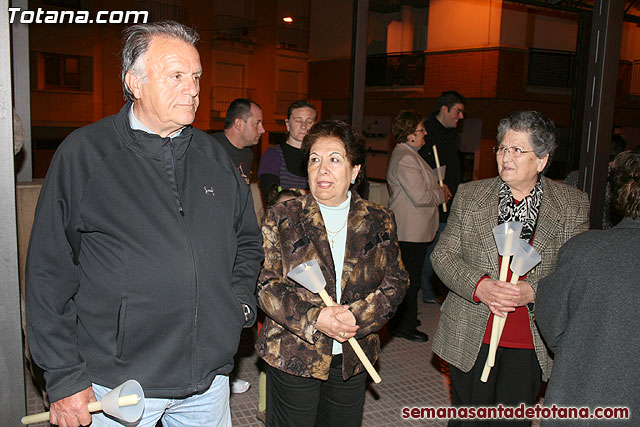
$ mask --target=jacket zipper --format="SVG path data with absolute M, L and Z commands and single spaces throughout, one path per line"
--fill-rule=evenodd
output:
M 197 386 L 198 380 L 196 379 L 197 351 L 197 335 L 198 303 L 198 280 L 195 260 L 195 256 L 192 243 L 184 217 L 185 215 L 177 185 L 177 176 L 176 172 L 175 161 L 171 147 L 171 140 L 167 143 L 163 144 L 163 151 L 165 159 L 165 167 L 174 196 L 177 209 L 181 217 L 181 221 L 183 226 L 183 230 L 189 249 L 191 257 L 194 280 L 194 302 L 192 332 L 192 355 L 191 382 L 193 386 L 193 391 L 197 392 Z

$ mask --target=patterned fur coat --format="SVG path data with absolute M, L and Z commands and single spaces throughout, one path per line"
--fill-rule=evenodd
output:
M 453 202 L 447 224 L 431 257 L 435 271 L 450 291 L 441 309 L 441 315 L 432 350 L 443 359 L 464 372 L 471 370 L 475 363 L 481 346 L 490 312 L 486 305 L 474 301 L 473 297 L 477 282 L 486 274 L 494 278 L 499 278 L 499 258 L 492 230 L 498 223 L 498 196 L 501 179 L 498 177 L 460 185 Z M 536 224 L 533 246 L 541 256 L 542 262 L 527 274 L 527 281 L 536 293 L 539 281 L 555 269 L 558 251 L 562 245 L 572 237 L 588 229 L 589 202 L 586 194 L 572 187 L 557 183 L 543 176 L 542 181 L 544 191 Z M 552 359 L 540 336 L 535 320 L 535 310 L 528 313 L 535 351 L 542 371 L 543 382 L 547 380 L 551 371 Z
M 322 299 L 286 277 L 287 273 L 301 263 L 313 259 L 317 260 L 325 277 L 327 293 L 335 300 L 336 277 L 328 239 L 319 206 L 311 194 L 275 206 L 268 210 L 262 229 L 264 239 L 265 261 L 258 282 L 258 302 L 267 316 L 256 345 L 259 356 L 276 369 L 298 376 L 327 379 L 332 357 L 332 339 L 315 330 L 314 326 L 320 311 L 324 306 Z M 348 230 L 342 279 L 342 304 L 349 305 L 359 327 L 356 338 L 372 363 L 377 360 L 380 349 L 380 341 L 377 333 L 393 315 L 399 303 L 403 300 L 408 283 L 408 276 L 401 261 L 394 217 L 389 209 L 362 199 L 352 192 L 348 221 Z M 346 379 L 365 370 L 350 346 L 346 341 L 343 345 L 343 377 Z

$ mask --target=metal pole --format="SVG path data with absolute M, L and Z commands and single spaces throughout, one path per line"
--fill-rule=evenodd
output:
M 15 110 L 21 119 L 24 130 L 24 145 L 21 151 L 18 155 L 20 162 L 16 164 L 17 180 L 20 182 L 29 182 L 33 181 L 32 158 L 31 125 L 30 97 L 29 54 L 29 35 L 28 24 L 15 22 L 11 25 L 13 52 L 13 60 L 12 64 L 13 76 L 13 87 L 15 95 L 15 100 L 14 102 Z M 14 0 L 10 3 L 14 7 L 18 7 L 22 10 L 28 9 L 28 0 Z
M 589 193 L 591 203 L 590 218 L 591 228 L 601 228 L 602 223 L 608 159 L 613 128 L 613 119 L 615 104 L 616 83 L 618 68 L 624 11 L 624 2 L 617 0 L 596 0 L 594 5 L 592 29 L 590 41 L 591 45 L 587 78 L 585 106 L 580 163 L 580 178 L 581 188 Z
M 20 312 L 18 265 L 14 160 L 11 74 L 10 35 L 8 8 L 0 8 L 0 142 L 0 185 L 0 254 L 0 323 L 1 327 L 0 336 L 0 425 L 5 426 L 20 425 L 20 417 L 26 413 L 23 355 Z
M 369 0 L 354 0 L 352 36 L 351 75 L 350 90 L 350 99 L 348 121 L 355 130 L 362 132 L 364 117 L 364 108 L 366 69 L 368 18 Z

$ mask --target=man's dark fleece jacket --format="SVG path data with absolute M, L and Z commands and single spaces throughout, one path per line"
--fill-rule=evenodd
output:
M 27 261 L 27 308 L 28 338 L 33 359 L 43 369 L 51 402 L 88 388 L 92 382 L 112 388 L 129 379 L 139 380 L 147 397 L 178 398 L 206 390 L 216 375 L 231 372 L 242 328 L 252 325 L 256 310 L 254 291 L 263 255 L 261 237 L 249 189 L 222 148 L 205 133 L 188 126 L 173 140 L 130 128 L 128 114 L 131 104 L 126 104 L 118 114 L 72 132 L 56 152 L 40 194 Z M 250 306 L 252 317 L 246 322 L 242 304 Z

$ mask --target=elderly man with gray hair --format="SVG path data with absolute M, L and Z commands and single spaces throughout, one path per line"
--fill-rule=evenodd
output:
M 204 133 L 192 127 L 199 101 L 199 83 L 202 73 L 195 31 L 173 21 L 126 28 L 122 53 L 122 80 L 127 103 L 119 113 L 71 133 L 57 150 L 44 183 L 37 208 L 27 262 L 27 317 L 29 342 L 34 361 L 44 370 L 47 390 L 51 401 L 51 423 L 64 426 L 121 424 L 102 414 L 91 416 L 86 406 L 129 378 L 138 379 L 147 396 L 145 412 L 136 425 L 153 426 L 161 419 L 164 425 L 231 425 L 228 378 L 242 329 L 253 324 L 256 311 L 254 292 L 263 252 L 250 190 L 223 149 Z

